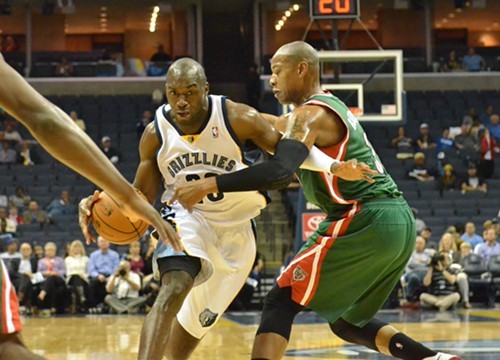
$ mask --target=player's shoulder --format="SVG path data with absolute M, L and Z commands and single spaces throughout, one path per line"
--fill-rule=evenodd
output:
M 245 104 L 226 99 L 226 111 L 228 119 L 232 125 L 237 122 L 238 123 L 243 123 L 247 122 L 252 124 L 260 114 L 257 110 L 250 106 Z

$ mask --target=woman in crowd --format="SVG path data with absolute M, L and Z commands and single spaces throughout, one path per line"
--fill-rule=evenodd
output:
M 80 240 L 74 240 L 70 245 L 68 255 L 64 260 L 67 272 L 67 282 L 71 287 L 73 292 L 72 297 L 72 306 L 75 310 L 77 303 L 80 311 L 84 312 L 87 306 L 88 291 L 89 287 L 88 282 L 89 258 L 86 256 L 83 244 Z

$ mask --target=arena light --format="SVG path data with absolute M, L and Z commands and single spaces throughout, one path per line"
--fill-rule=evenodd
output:
M 160 11 L 160 7 L 157 5 L 153 7 L 151 15 L 149 30 L 152 33 L 156 31 L 156 25 L 158 17 Z
M 294 11 L 298 11 L 300 8 L 301 7 L 297 4 L 294 4 L 292 7 L 292 8 Z
M 278 20 L 275 24 L 275 29 L 276 31 L 280 31 L 284 26 L 285 25 L 287 20 L 293 16 L 294 12 L 298 11 L 300 9 L 300 5 L 296 4 L 294 4 L 291 6 L 282 13 L 280 20 Z

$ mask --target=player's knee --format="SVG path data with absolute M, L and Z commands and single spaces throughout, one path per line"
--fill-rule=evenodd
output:
M 288 340 L 290 336 L 291 328 L 295 317 L 304 307 L 294 302 L 291 297 L 291 287 L 279 288 L 278 286 L 274 286 L 267 296 L 261 318 L 261 322 L 257 334 L 268 333 L 274 333 L 282 336 Z
M 191 276 L 181 271 L 165 273 L 162 278 L 162 285 L 155 303 L 159 306 L 162 311 L 166 311 L 172 308 L 180 308 L 185 298 L 191 289 L 193 284 L 193 280 Z

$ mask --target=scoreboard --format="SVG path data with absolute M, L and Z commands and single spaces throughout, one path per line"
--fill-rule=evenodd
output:
M 360 12 L 359 0 L 309 0 L 309 7 L 310 17 L 315 20 L 336 19 L 352 19 L 359 18 Z

